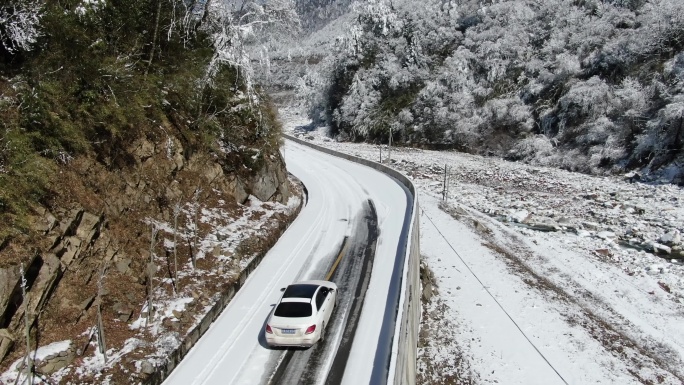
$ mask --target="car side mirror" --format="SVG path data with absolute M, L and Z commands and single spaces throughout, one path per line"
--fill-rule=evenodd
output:
M 285 288 L 281 288 L 280 291 L 283 292 L 287 289 Z

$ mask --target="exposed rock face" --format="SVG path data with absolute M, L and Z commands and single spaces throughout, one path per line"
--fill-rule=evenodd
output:
M 43 308 L 58 281 L 61 276 L 62 272 L 60 261 L 54 254 L 47 254 L 43 260 L 43 264 L 40 270 L 38 277 L 33 284 L 28 295 L 28 310 L 29 324 L 33 324 L 38 315 L 38 311 Z M 23 319 L 26 306 L 21 306 L 15 314 L 10 324 L 10 328 L 15 334 L 19 331 L 23 324 Z
M 256 174 L 249 182 L 249 189 L 253 195 L 262 201 L 274 200 L 283 203 L 290 195 L 288 182 L 286 173 L 282 166 L 283 162 L 277 162 L 272 159 L 268 159 L 265 164 L 265 167 Z
M 0 327 L 6 323 L 6 318 L 9 316 L 4 313 L 18 288 L 20 276 L 18 267 L 0 269 Z M 0 355 L 0 359 L 2 359 L 2 355 Z
M 36 233 L 46 238 L 35 244 L 49 245 L 33 251 L 35 255 L 27 266 L 28 294 L 24 304 L 21 294 L 19 266 L 0 269 L 0 364 L 15 349 L 23 349 L 23 344 L 15 343 L 16 336 L 23 336 L 24 314 L 27 310 L 33 344 L 38 328 L 54 327 L 48 323 L 63 322 L 70 327 L 82 320 L 92 322 L 97 281 L 104 266 L 111 266 L 110 272 L 130 286 L 130 291 L 144 292 L 146 278 L 143 273 L 149 246 L 149 226 L 145 221 L 147 217 L 168 221 L 172 218 L 174 204 L 201 204 L 208 200 L 220 201 L 224 197 L 233 197 L 233 202 L 244 203 L 251 194 L 263 201 L 273 200 L 283 203 L 289 199 L 290 189 L 285 166 L 279 154 L 265 156 L 262 169 L 252 171 L 250 177 L 226 172 L 217 156 L 186 151 L 178 139 L 168 137 L 158 142 L 146 138 L 136 141 L 126 154 L 126 163 L 130 168 L 111 171 L 100 162 L 84 159 L 72 162 L 71 177 L 65 184 L 74 184 L 69 207 L 38 208 L 34 227 Z M 140 299 L 131 294 L 130 298 L 104 299 L 120 321 L 128 323 Z M 74 359 L 73 352 L 52 359 L 38 369 L 44 373 L 49 373 L 66 365 Z M 59 319 L 65 313 L 70 319 Z M 57 317 L 46 322 L 44 317 Z
M 12 347 L 14 342 L 14 338 L 7 329 L 0 329 L 0 359 L 1 361 Z

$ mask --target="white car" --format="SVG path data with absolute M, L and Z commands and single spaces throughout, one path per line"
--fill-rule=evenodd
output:
M 279 346 L 310 347 L 320 340 L 324 339 L 325 328 L 329 321 L 336 303 L 337 287 L 334 282 L 316 280 L 294 283 L 283 289 L 283 294 L 267 321 L 264 333 L 266 341 L 269 346 Z

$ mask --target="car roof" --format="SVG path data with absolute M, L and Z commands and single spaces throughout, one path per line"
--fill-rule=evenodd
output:
M 299 283 L 297 284 L 292 284 L 287 287 L 282 297 L 283 298 L 306 298 L 311 299 L 320 285 L 312 283 Z

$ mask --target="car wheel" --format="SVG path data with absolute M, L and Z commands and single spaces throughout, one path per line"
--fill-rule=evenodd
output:
M 321 332 L 320 336 L 319 341 L 324 341 L 325 335 L 325 323 L 322 324 Z

